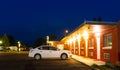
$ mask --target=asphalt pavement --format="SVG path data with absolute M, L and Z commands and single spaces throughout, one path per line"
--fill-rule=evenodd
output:
M 21 52 L 23 53 L 19 52 L 11 52 L 3 53 L 4 52 L 0 53 L 0 70 L 91 70 L 91 68 L 89 66 L 85 65 L 82 63 L 80 63 L 80 62 L 73 59 L 64 60 L 58 59 L 45 59 L 37 60 L 39 61 L 32 59 L 34 58 L 29 58 L 28 56 L 28 52 Z

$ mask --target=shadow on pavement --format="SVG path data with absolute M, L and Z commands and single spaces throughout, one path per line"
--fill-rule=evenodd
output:
M 28 61 L 24 66 L 24 70 L 36 70 L 34 64 L 33 65 L 31 61 Z

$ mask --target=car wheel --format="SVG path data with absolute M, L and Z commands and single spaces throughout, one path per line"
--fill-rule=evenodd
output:
M 67 54 L 62 54 L 61 56 L 61 60 L 62 59 L 64 60 L 68 58 Z
M 41 55 L 39 54 L 37 54 L 33 57 L 37 60 L 41 59 Z

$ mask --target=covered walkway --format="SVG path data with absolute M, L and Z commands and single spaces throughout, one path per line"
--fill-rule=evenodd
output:
M 103 61 L 101 61 L 89 58 L 80 56 L 74 55 L 73 54 L 72 58 L 81 62 L 89 66 L 93 65 L 94 64 L 101 65 L 105 65 L 105 62 Z

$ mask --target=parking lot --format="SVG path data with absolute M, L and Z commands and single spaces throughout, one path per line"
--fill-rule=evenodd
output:
M 39 60 L 37 61 L 32 58 L 29 58 L 27 55 L 29 54 L 26 52 L 21 52 L 23 53 L 19 52 L 9 52 L 7 53 L 0 53 L 0 70 L 91 70 L 91 68 L 73 59 L 64 60 L 58 59 L 45 59 Z

